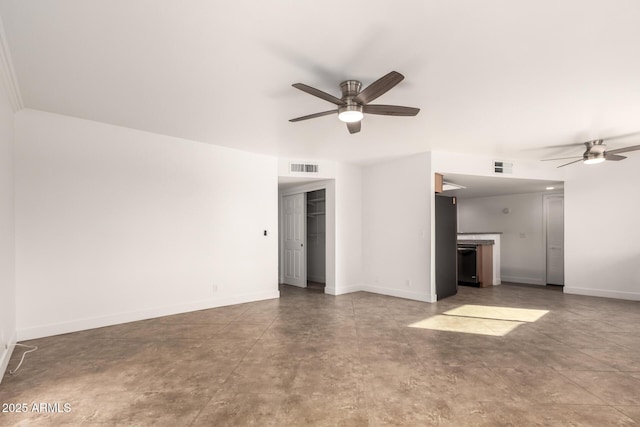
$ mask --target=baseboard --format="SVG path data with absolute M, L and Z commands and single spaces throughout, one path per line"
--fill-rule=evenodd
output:
M 347 294 L 360 291 L 362 290 L 362 286 L 360 285 L 352 285 L 350 286 L 340 287 L 337 291 L 336 288 L 332 288 L 332 292 L 327 292 L 327 288 L 325 288 L 325 293 L 330 293 L 333 295 L 340 295 Z
M 363 284 L 359 285 L 353 285 L 344 287 L 340 287 L 338 291 L 334 288 L 325 288 L 325 293 L 335 295 L 340 295 L 363 291 L 377 294 L 390 296 L 431 303 L 436 302 L 436 298 L 435 295 L 426 295 L 421 293 L 403 290 L 400 290 Z
M 308 275 L 307 278 L 308 282 L 309 281 L 320 283 L 325 283 L 326 279 L 324 276 L 312 276 Z
M 17 335 L 15 332 L 8 342 L 8 349 L 3 349 L 5 348 L 0 349 L 0 383 L 1 383 L 8 365 L 17 340 Z
M 273 291 L 233 296 L 224 298 L 210 299 L 172 306 L 159 307 L 132 312 L 119 313 L 111 315 L 82 319 L 66 322 L 18 329 L 17 334 L 18 340 L 21 341 L 68 333 L 148 319 L 182 313 L 225 306 L 278 298 L 280 294 L 278 290 Z
M 361 285 L 359 290 L 378 294 L 402 298 L 424 302 L 435 302 L 434 296 L 426 293 L 422 293 L 406 290 L 387 288 L 377 286 L 367 285 Z
M 536 278 L 535 277 L 517 276 L 501 275 L 501 282 L 507 282 L 527 284 L 545 286 L 544 279 Z
M 627 300 L 640 301 L 640 293 L 636 292 L 616 291 L 585 288 L 571 287 L 564 286 L 563 291 L 564 293 L 569 294 L 581 295 L 599 297 L 621 299 Z
M 335 287 L 331 287 L 327 285 L 326 284 L 324 291 L 325 294 L 336 295 L 338 295 L 339 294 L 336 294 L 336 290 Z

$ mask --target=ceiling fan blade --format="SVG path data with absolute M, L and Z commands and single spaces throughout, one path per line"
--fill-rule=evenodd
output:
M 405 76 L 395 71 L 393 71 L 374 82 L 359 93 L 354 99 L 355 102 L 361 104 L 367 104 L 385 93 L 402 81 Z
M 606 138 L 601 138 L 605 141 L 627 138 L 628 137 L 640 135 L 640 132 L 634 132 L 632 133 L 618 135 Z
M 320 90 L 304 84 L 300 83 L 296 83 L 292 85 L 292 86 L 302 91 L 322 99 L 340 106 L 345 105 L 344 101 L 334 96 Z
M 609 150 L 605 153 L 610 154 L 616 154 L 633 151 L 640 150 L 640 145 L 635 145 L 637 146 L 631 146 L 617 149 L 611 150 Z
M 288 120 L 291 122 L 296 122 L 309 119 L 320 117 L 328 115 L 337 113 L 338 112 L 337 108 L 336 110 L 333 110 L 316 113 L 296 118 Z
M 614 154 L 607 153 L 605 154 L 605 158 L 608 162 L 609 160 L 614 161 L 618 161 L 626 159 L 627 157 Z
M 558 166 L 558 168 L 559 168 L 573 164 L 579 162 L 583 161 L 583 158 L 581 158 L 579 159 L 574 161 Z
M 557 158 L 545 159 L 541 159 L 541 161 L 551 161 L 560 160 L 575 159 L 579 157 L 582 158 L 582 156 L 572 156 L 570 157 Z
M 391 105 L 363 105 L 363 113 L 394 116 L 413 116 L 417 115 L 420 110 L 419 108 L 408 107 Z
M 355 133 L 360 132 L 361 128 L 361 121 L 356 121 L 358 122 L 350 122 L 346 123 L 348 129 L 350 134 L 354 134 Z

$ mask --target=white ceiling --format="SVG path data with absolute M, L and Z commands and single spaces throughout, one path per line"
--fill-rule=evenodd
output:
M 293 177 L 279 176 L 278 179 L 278 189 L 283 190 L 291 188 L 301 186 L 299 185 L 309 184 L 320 181 L 323 181 L 323 179 L 310 178 L 298 177 Z
M 435 1 L 327 0 L 320 2 L 293 0 L 238 1 L 101 0 L 0 0 L 0 11 L 24 103 L 27 107 L 252 151 L 299 158 L 319 158 L 362 163 L 434 149 L 536 159 L 578 153 L 581 148 L 537 148 L 578 142 L 598 137 L 640 131 L 640 54 L 640 2 L 636 0 Z M 405 80 L 375 102 L 420 107 L 417 118 L 365 116 L 362 133 L 350 135 L 334 115 L 291 124 L 287 119 L 330 109 L 333 105 L 290 87 L 299 81 L 339 96 L 339 81 L 358 78 L 365 86 L 393 69 L 405 74 Z

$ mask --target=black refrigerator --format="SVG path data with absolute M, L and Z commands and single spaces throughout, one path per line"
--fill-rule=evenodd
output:
M 456 198 L 440 195 L 435 195 L 435 267 L 436 289 L 437 299 L 439 300 L 456 294 L 458 289 L 457 272 L 457 209 Z

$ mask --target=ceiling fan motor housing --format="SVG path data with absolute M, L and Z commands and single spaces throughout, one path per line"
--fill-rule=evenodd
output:
M 353 99 L 360 91 L 362 85 L 361 82 L 354 80 L 348 80 L 341 83 L 340 86 L 342 93 L 342 99 L 346 104 L 338 107 L 338 116 L 340 120 L 348 123 L 360 121 L 363 117 L 363 108 L 361 104 L 356 103 Z
M 586 147 L 587 147 L 583 155 L 583 161 L 588 164 L 593 164 L 601 162 L 605 160 L 606 149 L 606 145 L 603 144 L 603 140 L 598 140 L 585 142 Z
M 360 91 L 362 86 L 361 82 L 354 80 L 346 80 L 341 83 L 340 86 L 342 93 L 342 98 L 344 101 L 348 101 L 354 98 Z

